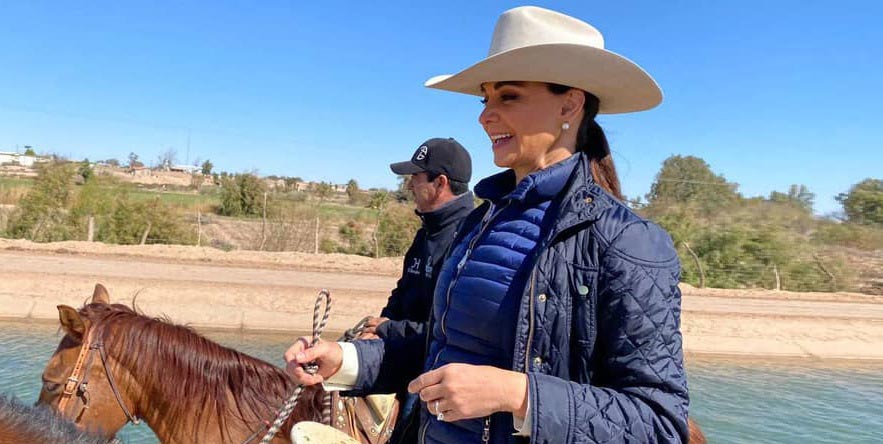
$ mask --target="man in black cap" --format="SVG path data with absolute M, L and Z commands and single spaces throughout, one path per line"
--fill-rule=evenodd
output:
M 433 138 L 421 144 L 408 161 L 390 164 L 391 171 L 399 175 L 408 175 L 407 188 L 413 195 L 417 214 L 423 222 L 405 256 L 402 275 L 380 316 L 369 318 L 362 339 L 381 338 L 391 347 L 400 347 L 415 353 L 425 353 L 426 336 L 434 289 L 443 260 L 452 243 L 461 220 L 471 212 L 474 206 L 473 194 L 467 189 L 471 176 L 471 159 L 467 151 L 454 138 Z M 418 409 L 413 409 L 417 401 L 416 396 L 398 392 L 397 396 L 402 403 L 399 417 L 389 443 L 404 444 L 417 442 Z
M 471 159 L 467 151 L 454 138 L 433 138 L 421 144 L 408 161 L 390 164 L 391 171 L 399 175 L 408 175 L 407 188 L 413 195 L 417 215 L 422 219 L 422 225 L 405 256 L 403 273 L 380 316 L 369 319 L 363 338 L 377 337 L 395 340 L 420 333 L 429 317 L 433 292 L 442 261 L 452 241 L 458 224 L 474 207 L 473 194 L 467 189 L 471 176 Z

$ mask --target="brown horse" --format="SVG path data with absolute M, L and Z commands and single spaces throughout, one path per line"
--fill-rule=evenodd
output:
M 164 444 L 202 443 L 257 444 L 275 417 L 276 410 L 296 386 L 284 371 L 270 364 L 217 344 L 193 332 L 189 328 L 172 324 L 166 320 L 146 317 L 123 305 L 110 303 L 106 288 L 97 284 L 91 302 L 78 310 L 62 305 L 58 307 L 61 325 L 66 334 L 44 371 L 39 403 L 51 406 L 83 429 L 111 439 L 127 422 L 144 420 Z M 323 413 L 323 392 L 316 386 L 304 392 L 302 400 L 273 443 L 288 443 L 291 425 L 299 421 L 328 422 Z M 690 419 L 690 444 L 704 444 L 706 440 L 697 424 Z
M 106 444 L 106 440 L 95 436 L 89 435 L 79 430 L 71 423 L 58 416 L 52 411 L 44 407 L 35 407 L 27 406 L 14 399 L 0 395 L 0 444 L 40 443 L 47 444 Z
M 144 421 L 164 444 L 205 443 L 257 443 L 264 435 L 285 398 L 292 393 L 296 385 L 282 369 L 208 340 L 186 327 L 175 325 L 165 320 L 146 317 L 124 305 L 110 304 L 107 290 L 99 284 L 95 289 L 91 302 L 78 310 L 62 305 L 58 307 L 61 324 L 65 334 L 43 373 L 43 384 L 38 402 L 52 407 L 84 429 L 109 439 L 128 422 Z M 319 388 L 304 392 L 303 399 L 272 443 L 288 443 L 291 424 L 303 420 L 320 421 L 322 408 Z

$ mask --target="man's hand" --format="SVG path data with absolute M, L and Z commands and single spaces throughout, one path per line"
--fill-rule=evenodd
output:
M 379 337 L 377 334 L 377 327 L 390 319 L 383 317 L 369 317 L 365 324 L 363 332 L 359 337 L 359 339 L 378 339 Z

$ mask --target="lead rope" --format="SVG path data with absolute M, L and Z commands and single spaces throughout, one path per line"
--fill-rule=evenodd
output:
M 322 289 L 317 297 L 314 310 L 313 323 L 312 340 L 308 348 L 315 346 L 318 342 L 327 322 L 330 313 L 331 305 L 331 296 L 328 290 Z M 274 422 L 260 442 L 262 444 L 269 444 L 276 435 L 293 411 L 304 388 L 304 385 L 298 385 L 291 396 L 287 399 L 281 408 Z M 318 371 L 318 365 L 314 363 L 309 363 L 303 366 L 306 372 L 312 375 Z M 320 309 L 324 300 L 325 307 L 324 313 L 320 322 L 319 317 Z

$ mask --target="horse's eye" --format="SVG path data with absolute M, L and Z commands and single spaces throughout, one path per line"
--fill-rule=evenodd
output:
M 60 389 L 61 385 L 60 383 L 56 383 L 48 380 L 43 379 L 43 388 L 46 392 L 50 393 L 54 393 L 58 391 Z

